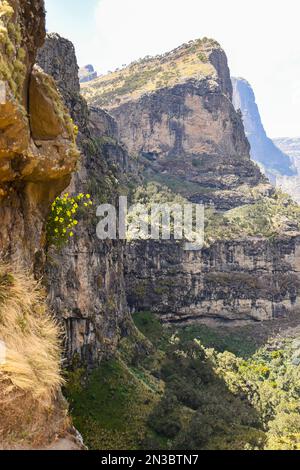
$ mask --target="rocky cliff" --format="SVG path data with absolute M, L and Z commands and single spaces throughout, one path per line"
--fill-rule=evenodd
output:
M 240 110 L 242 114 L 245 131 L 251 147 L 251 156 L 253 160 L 260 164 L 266 173 L 270 178 L 272 182 L 276 183 L 276 176 L 293 176 L 296 172 L 293 163 L 288 154 L 283 151 L 279 148 L 274 143 L 267 135 L 262 123 L 258 107 L 256 103 L 254 92 L 250 85 L 245 79 L 239 78 L 232 78 L 233 90 L 233 103 L 236 110 Z
M 34 65 L 37 49 L 42 45 L 45 35 L 45 18 L 43 1 L 32 1 L 26 2 L 1 2 L 1 10 L 0 77 L 3 94 L 0 106 L 0 173 L 1 195 L 0 209 L 2 224 L 0 243 L 1 255 L 16 255 L 31 265 L 33 257 L 41 248 L 43 227 L 51 202 L 68 184 L 78 158 L 78 152 L 74 143 L 73 124 L 58 94 L 53 80 Z
M 49 311 L 44 290 L 33 277 L 33 272 L 44 266 L 45 228 L 52 201 L 69 184 L 79 156 L 75 141 L 74 124 L 51 77 L 34 65 L 37 51 L 45 39 L 45 19 L 44 2 L 40 0 L 0 1 L 0 213 L 2 222 L 0 237 L 0 287 L 1 291 L 0 314 L 0 331 L 1 345 L 5 352 L 0 364 L 0 447 L 42 445 L 65 433 L 70 425 L 67 408 L 60 389 L 62 383 L 61 364 L 60 332 Z
M 141 164 L 144 182 L 159 183 L 155 197 L 157 203 L 161 187 L 169 187 L 175 196 L 179 194 L 190 201 L 213 205 L 217 211 L 212 215 L 206 212 L 206 234 L 208 242 L 204 250 L 196 252 L 185 252 L 181 244 L 144 241 L 129 243 L 126 264 L 126 287 L 129 306 L 133 311 L 151 310 L 160 314 L 165 321 L 174 322 L 199 321 L 205 319 L 232 321 L 271 319 L 297 307 L 299 294 L 298 269 L 298 240 L 299 230 L 298 209 L 285 200 L 277 206 L 276 197 L 270 185 L 250 157 L 250 149 L 240 114 L 234 108 L 232 101 L 232 86 L 225 53 L 215 41 L 205 39 L 192 42 L 162 56 L 141 60 L 121 70 L 99 78 L 91 84 L 84 84 L 82 90 L 88 101 L 95 106 L 103 106 L 117 121 L 120 139 Z
M 213 203 L 217 208 L 226 209 L 253 201 L 252 189 L 256 188 L 258 194 L 269 194 L 270 186 L 255 164 L 251 162 L 249 153 L 250 147 L 245 135 L 242 121 L 232 104 L 232 87 L 226 56 L 219 44 L 212 40 L 205 39 L 191 42 L 165 55 L 143 60 L 82 86 L 82 91 L 90 104 L 105 107 L 118 122 L 120 140 L 124 142 L 131 153 L 143 162 L 145 179 L 159 181 L 195 202 Z
M 47 35 L 46 41 L 38 56 L 38 63 L 47 73 L 53 76 L 71 114 L 79 129 L 77 142 L 82 154 L 80 169 L 73 177 L 67 192 L 71 194 L 90 193 L 94 206 L 92 212 L 81 216 L 79 227 L 73 241 L 60 251 L 54 249 L 50 250 L 48 268 L 47 267 L 50 303 L 58 318 L 64 322 L 66 329 L 66 353 L 69 364 L 76 359 L 87 365 L 96 365 L 103 356 L 114 353 L 120 338 L 130 327 L 123 275 L 125 244 L 116 240 L 103 242 L 97 239 L 96 232 L 97 219 L 94 215 L 97 205 L 103 202 L 115 203 L 121 186 L 128 187 L 127 177 L 131 174 L 131 163 L 127 152 L 117 140 L 117 125 L 107 113 L 99 109 L 89 109 L 79 93 L 78 68 L 74 48 L 71 42 L 55 34 Z
M 195 252 L 186 252 L 177 244 L 171 243 L 139 242 L 129 246 L 127 282 L 128 302 L 132 311 L 153 311 L 159 314 L 164 322 L 187 323 L 201 321 L 222 321 L 230 323 L 253 320 L 260 321 L 282 317 L 299 306 L 300 283 L 299 270 L 300 251 L 299 236 L 278 240 L 273 243 L 260 238 L 255 238 L 243 240 L 218 242 L 209 248 Z

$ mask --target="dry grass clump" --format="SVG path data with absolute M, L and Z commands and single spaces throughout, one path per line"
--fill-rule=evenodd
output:
M 63 410 L 60 388 L 62 381 L 60 367 L 60 332 L 58 327 L 47 311 L 44 291 L 39 283 L 27 272 L 18 267 L 0 264 L 0 340 L 6 344 L 6 358 L 0 365 L 0 446 L 7 442 L 27 442 L 36 443 L 52 438 L 51 433 L 59 428 L 58 421 L 63 426 L 66 419 L 66 409 Z

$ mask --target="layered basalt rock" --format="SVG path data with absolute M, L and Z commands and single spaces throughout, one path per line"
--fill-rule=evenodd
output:
M 282 238 L 273 243 L 263 239 L 248 239 L 241 241 L 223 241 L 200 251 L 184 251 L 181 245 L 168 242 L 136 242 L 129 247 L 126 281 L 129 305 L 132 311 L 151 310 L 159 314 L 164 322 L 185 323 L 207 320 L 231 322 L 271 320 L 285 315 L 299 307 L 300 279 L 300 241 L 299 236 Z
M 127 187 L 127 176 L 130 172 L 130 161 L 127 151 L 117 140 L 117 127 L 113 118 L 103 111 L 98 109 L 89 110 L 85 101 L 79 94 L 78 68 L 74 48 L 70 42 L 54 34 L 47 36 L 45 44 L 39 52 L 38 59 L 39 64 L 48 73 L 52 75 L 79 130 L 77 142 L 82 154 L 80 169 L 75 173 L 67 190 L 69 194 L 90 193 L 94 206 L 91 213 L 82 215 L 75 237 L 63 250 L 50 249 L 48 257 L 47 276 L 49 287 L 49 301 L 58 318 L 64 322 L 66 329 L 66 357 L 70 365 L 75 360 L 88 366 L 95 366 L 102 358 L 115 352 L 120 338 L 130 327 L 125 291 L 124 276 L 124 243 L 112 240 L 102 241 L 97 238 L 96 233 L 97 220 L 95 213 L 97 205 L 103 202 L 115 203 L 121 186 Z
M 257 197 L 271 193 L 271 187 L 258 168 L 250 159 L 250 147 L 245 135 L 241 116 L 235 110 L 232 103 L 232 88 L 226 55 L 216 42 L 207 39 L 189 43 L 165 55 L 141 61 L 122 70 L 83 85 L 82 90 L 90 103 L 102 106 L 110 112 L 118 123 L 120 141 L 125 143 L 131 154 L 136 155 L 143 165 L 145 179 L 158 181 L 195 202 L 212 203 L 219 209 L 224 210 L 254 201 L 253 189 Z
M 79 155 L 75 144 L 72 121 L 57 91 L 53 80 L 37 68 L 33 67 L 38 47 L 42 46 L 45 36 L 45 22 L 44 1 L 33 0 L 26 2 L 20 1 L 2 1 L 0 7 L 1 19 L 0 68 L 2 96 L 0 108 L 0 212 L 2 223 L 0 239 L 1 256 L 17 256 L 29 265 L 43 244 L 43 228 L 51 202 L 69 183 L 71 174 L 75 167 Z

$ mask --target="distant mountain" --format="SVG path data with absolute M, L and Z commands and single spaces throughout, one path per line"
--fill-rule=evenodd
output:
M 281 138 L 273 139 L 273 141 L 278 148 L 279 148 L 292 159 L 293 163 L 296 167 L 300 174 L 300 137 L 298 138 Z
M 287 176 L 292 176 L 296 174 L 291 158 L 274 144 L 274 143 L 267 135 L 261 120 L 259 109 L 256 103 L 255 95 L 251 86 L 245 79 L 239 78 L 232 78 L 233 90 L 233 103 L 236 110 L 240 110 L 242 114 L 246 134 L 251 146 L 251 158 L 258 163 L 274 184 L 278 175 Z
M 94 69 L 93 65 L 89 64 L 85 66 L 80 68 L 79 71 L 79 77 L 80 83 L 85 83 L 94 80 L 98 75 L 96 71 Z
M 275 145 L 291 158 L 293 164 L 298 173 L 299 174 L 292 177 L 284 176 L 277 176 L 276 182 L 277 186 L 280 186 L 284 192 L 286 192 L 292 196 L 300 204 L 300 143 L 300 137 L 298 138 L 285 138 L 273 139 Z

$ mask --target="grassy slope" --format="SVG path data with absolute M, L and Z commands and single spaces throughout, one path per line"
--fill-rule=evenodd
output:
M 138 332 L 133 342 L 128 338 L 122 343 L 120 356 L 105 363 L 91 375 L 87 382 L 80 380 L 80 371 L 71 373 L 67 393 L 72 406 L 74 422 L 82 433 L 86 443 L 92 449 L 191 449 L 300 448 L 300 423 L 298 406 L 299 396 L 299 368 L 291 362 L 300 353 L 297 339 L 278 339 L 263 346 L 268 340 L 268 327 L 264 325 L 241 327 L 235 330 L 221 328 L 213 329 L 203 326 L 191 326 L 177 331 L 164 328 L 150 311 L 134 315 L 136 325 L 155 347 L 149 348 L 149 343 Z M 194 342 L 194 338 L 201 342 L 206 348 Z
M 300 206 L 293 201 L 289 196 L 277 190 L 272 197 L 258 197 L 256 203 L 241 206 L 224 212 L 217 211 L 212 208 L 205 208 L 205 245 L 209 246 L 218 241 L 235 240 L 239 240 L 254 237 L 266 238 L 272 240 L 277 238 L 287 233 L 291 236 L 300 234 Z M 179 194 L 178 187 L 170 188 L 157 182 L 148 182 L 147 184 L 137 187 L 135 190 L 133 199 L 134 203 L 140 203 L 148 205 L 150 210 L 150 204 L 156 204 L 175 203 L 181 205 L 187 204 L 187 200 Z
M 195 41 L 182 46 L 175 50 L 162 56 L 153 57 L 140 60 L 131 64 L 127 67 L 108 74 L 93 81 L 82 85 L 82 93 L 89 102 L 107 108 L 111 108 L 131 100 L 135 100 L 146 93 L 152 92 L 160 88 L 173 86 L 186 80 L 192 78 L 200 79 L 208 76 L 213 76 L 217 73 L 214 68 L 209 62 L 209 54 L 213 47 L 220 47 L 214 40 L 203 39 Z
M 74 374 L 70 376 L 71 380 L 68 389 L 68 395 L 71 401 L 74 424 L 83 434 L 86 445 L 92 449 L 115 449 L 122 450 L 139 448 L 144 435 L 147 418 L 157 399 L 155 394 L 142 378 L 129 369 L 122 361 L 116 359 L 105 363 L 97 370 L 91 374 L 87 389 L 82 388 L 75 380 Z

